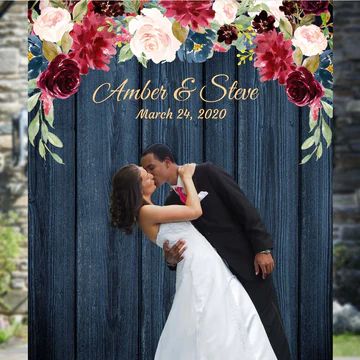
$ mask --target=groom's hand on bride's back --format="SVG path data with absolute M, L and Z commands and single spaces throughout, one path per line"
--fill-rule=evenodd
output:
M 186 249 L 186 245 L 185 240 L 179 239 L 171 248 L 168 240 L 164 242 L 163 248 L 164 254 L 165 259 L 168 266 L 173 267 L 179 262 L 183 259 L 183 254 Z
M 275 265 L 274 260 L 271 254 L 272 253 L 267 254 L 261 253 L 256 253 L 254 261 L 255 273 L 257 276 L 261 270 L 262 276 L 263 280 L 264 279 L 271 274 L 273 270 Z

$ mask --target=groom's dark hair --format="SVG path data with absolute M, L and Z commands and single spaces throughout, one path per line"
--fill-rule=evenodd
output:
M 159 144 L 154 144 L 147 147 L 143 152 L 141 156 L 142 157 L 143 157 L 149 154 L 153 154 L 156 159 L 162 162 L 167 158 L 173 162 L 173 163 L 177 163 L 176 162 L 175 158 L 171 150 L 168 146 L 164 144 L 158 143 Z

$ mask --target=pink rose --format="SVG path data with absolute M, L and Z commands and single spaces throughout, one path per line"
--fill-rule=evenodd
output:
M 174 37 L 172 30 L 172 23 L 165 17 L 161 13 L 158 9 L 142 9 L 142 15 L 137 16 L 129 22 L 129 32 L 133 35 L 129 46 L 136 57 L 140 58 L 144 52 L 146 59 L 151 59 L 155 63 L 159 63 L 162 61 L 170 62 L 174 60 L 176 55 L 176 51 L 180 48 L 181 42 Z
M 38 35 L 41 40 L 52 42 L 56 42 L 60 41 L 64 33 L 72 30 L 73 26 L 70 13 L 66 9 L 47 7 L 42 10 L 41 14 L 34 22 L 33 29 L 36 35 Z
M 307 25 L 301 26 L 296 29 L 294 33 L 294 37 L 292 41 L 293 45 L 300 48 L 300 49 L 304 55 L 309 56 L 320 54 L 326 49 L 327 45 L 327 40 L 321 30 L 318 26 L 311 24 L 313 25 Z
M 235 0 L 215 0 L 212 7 L 215 12 L 215 15 L 214 20 L 218 22 L 220 25 L 229 24 L 230 24 L 235 20 L 237 12 L 239 5 L 237 1 Z

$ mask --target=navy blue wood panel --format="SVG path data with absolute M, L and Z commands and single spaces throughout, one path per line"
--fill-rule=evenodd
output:
M 179 163 L 210 160 L 232 174 L 259 212 L 274 241 L 274 254 L 276 269 L 273 274 L 282 316 L 294 358 L 313 359 L 331 353 L 331 152 L 317 163 L 310 162 L 302 167 L 298 165 L 302 157 L 300 146 L 307 133 L 307 115 L 289 102 L 283 88 L 275 82 L 261 83 L 251 63 L 237 67 L 237 58 L 233 54 L 216 54 L 204 64 L 191 64 L 178 61 L 157 65 L 149 62 L 147 69 L 141 67 L 135 59 L 123 64 L 112 62 L 110 72 L 91 71 L 82 81 L 79 93 L 70 100 L 60 102 L 55 114 L 58 133 L 65 143 L 63 154 L 65 168 L 49 160 L 45 165 L 32 148 L 29 179 L 30 201 L 30 269 L 31 283 L 30 314 L 32 318 L 31 359 L 41 359 L 45 350 L 46 358 L 96 359 L 152 359 L 174 295 L 175 273 L 168 270 L 163 259 L 162 250 L 153 244 L 138 231 L 128 237 L 109 227 L 109 199 L 112 175 L 121 166 L 130 162 L 138 163 L 141 153 L 148 145 L 158 142 L 166 143 L 174 150 Z M 165 100 L 123 101 L 109 100 L 101 104 L 94 104 L 91 99 L 94 88 L 107 81 L 116 87 L 127 78 L 127 88 L 141 88 L 151 79 L 151 88 L 163 85 L 169 92 Z M 225 99 L 216 103 L 206 103 L 197 96 L 201 87 L 207 84 L 206 99 L 219 94 L 211 85 L 212 76 L 221 73 L 228 74 L 230 79 L 222 84 L 230 85 L 236 79 L 241 87 L 259 87 L 260 95 L 256 101 L 229 101 Z M 186 102 L 174 101 L 173 92 L 186 77 L 194 77 L 197 90 Z M 141 108 L 151 111 L 172 111 L 173 119 L 154 120 L 135 119 Z M 224 120 L 198 120 L 200 109 L 226 108 L 228 114 Z M 164 186 L 154 197 L 154 202 L 162 204 L 169 187 Z M 191 118 L 176 119 L 182 109 L 189 109 Z M 64 323 L 59 316 L 65 316 Z
M 66 359 L 75 359 L 76 319 L 76 299 L 75 276 L 76 243 L 75 232 L 76 225 L 75 200 L 75 149 L 74 110 L 75 98 L 64 101 L 55 101 L 56 123 L 56 132 L 63 141 L 66 150 L 63 154 L 64 166 L 57 164 L 47 155 L 46 163 L 41 157 L 36 149 L 29 145 L 29 236 L 29 358 L 38 360 L 47 359 L 59 360 Z
M 299 179 L 301 183 L 299 198 L 299 207 L 301 223 L 299 231 L 299 270 L 300 274 L 299 283 L 300 300 L 299 323 L 300 330 L 299 339 L 300 359 L 332 359 L 332 339 L 331 335 L 332 329 L 332 169 L 333 149 L 329 148 L 324 153 L 322 157 L 318 162 L 310 161 L 301 169 Z M 303 109 L 300 114 L 301 134 L 301 142 L 309 137 L 308 128 L 308 109 Z
M 128 358 L 136 358 L 138 350 L 138 330 L 137 326 L 139 277 L 138 246 L 137 238 L 122 235 L 109 227 L 109 197 L 111 190 L 111 177 L 117 168 L 130 162 L 137 162 L 138 156 L 137 135 L 137 122 L 133 119 L 139 105 L 135 102 L 118 103 L 115 99 L 98 104 L 92 103 L 91 96 L 96 86 L 104 82 L 108 82 L 117 87 L 125 78 L 129 79 L 129 86 L 138 87 L 139 83 L 137 68 L 138 64 L 133 62 L 134 71 L 130 73 L 123 67 L 112 63 L 111 71 L 106 73 L 94 72 L 84 79 L 78 95 L 77 120 L 77 242 L 78 246 L 77 261 L 77 307 L 78 311 L 77 322 L 77 359 L 109 360 L 118 359 L 119 353 Z
M 299 157 L 298 132 L 298 108 L 288 101 L 283 87 L 279 86 L 277 82 L 260 82 L 257 70 L 249 63 L 238 67 L 238 80 L 242 88 L 259 88 L 259 96 L 255 101 L 238 102 L 238 183 L 253 204 L 257 208 L 266 227 L 273 239 L 274 248 L 273 255 L 275 262 L 275 269 L 272 275 L 277 292 L 280 309 L 293 357 L 297 359 L 298 311 L 298 291 L 297 287 L 298 271 L 298 168 Z

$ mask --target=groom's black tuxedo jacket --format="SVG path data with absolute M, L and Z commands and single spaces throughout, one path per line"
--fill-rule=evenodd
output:
M 227 262 L 231 270 L 237 277 L 249 280 L 255 280 L 254 259 L 255 254 L 263 250 L 269 249 L 273 249 L 273 243 L 270 235 L 261 220 L 257 210 L 249 201 L 237 184 L 227 173 L 220 168 L 209 162 L 196 165 L 193 181 L 198 192 L 207 190 L 208 194 L 201 202 L 203 215 L 198 219 L 191 222 L 207 239 L 217 251 L 222 258 Z M 175 191 L 171 190 L 164 205 L 178 204 L 182 203 Z

